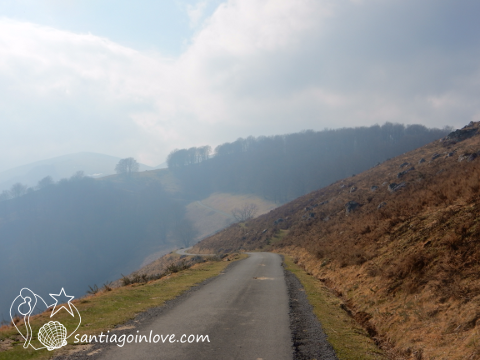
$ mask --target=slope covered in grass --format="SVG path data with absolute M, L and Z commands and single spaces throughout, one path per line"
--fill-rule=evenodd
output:
M 241 208 L 247 204 L 253 204 L 258 208 L 257 215 L 263 214 L 278 206 L 272 202 L 255 195 L 220 193 L 214 193 L 207 198 L 199 201 L 192 202 L 186 206 L 186 217 L 190 220 L 197 231 L 197 241 L 206 237 L 225 227 L 235 221 L 231 211 L 237 208 Z

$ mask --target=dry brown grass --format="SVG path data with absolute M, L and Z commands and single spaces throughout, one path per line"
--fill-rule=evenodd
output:
M 196 249 L 231 251 L 237 249 L 265 249 L 280 229 L 289 229 L 288 235 L 280 242 L 274 245 L 277 251 L 286 252 L 297 258 L 300 265 L 323 281 L 341 296 L 356 318 L 390 353 L 393 359 L 480 359 L 480 215 L 480 159 L 458 161 L 459 157 L 480 151 L 480 134 L 450 146 L 438 141 L 390 160 L 359 175 L 345 179 L 295 200 L 241 226 L 237 224 L 199 244 Z M 350 200 L 362 205 L 358 209 L 346 215 L 344 206 Z M 405 187 L 393 193 L 388 190 L 388 184 L 406 182 Z M 398 173 L 412 166 L 416 169 L 398 178 Z M 403 162 L 412 164 L 400 169 Z M 375 192 L 370 189 L 373 185 L 379 186 Z M 442 155 L 431 161 L 435 153 Z M 425 162 L 419 163 L 420 158 L 425 158 Z M 385 207 L 377 208 L 384 201 Z M 471 127 L 480 127 L 478 122 Z M 455 156 L 446 156 L 453 151 Z
M 240 207 L 245 204 L 255 204 L 258 208 L 257 216 L 268 212 L 277 206 L 275 203 L 262 199 L 254 195 L 248 195 L 221 193 L 215 193 L 200 202 L 196 201 L 187 205 L 186 209 L 187 211 L 186 216 L 191 221 L 198 232 L 197 239 L 201 239 L 223 228 L 228 224 L 234 221 L 231 211 L 235 208 Z

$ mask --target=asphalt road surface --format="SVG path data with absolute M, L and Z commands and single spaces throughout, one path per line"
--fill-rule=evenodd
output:
M 177 254 L 182 255 L 191 255 L 208 256 L 214 256 L 217 254 L 195 254 L 187 252 L 193 247 L 191 245 L 191 247 L 179 249 L 175 251 Z
M 223 359 L 274 360 L 293 359 L 293 353 L 289 317 L 289 300 L 280 256 L 272 253 L 252 253 L 249 258 L 232 264 L 226 272 L 182 299 L 171 308 L 155 317 L 150 321 L 142 321 L 137 327 L 126 332 L 134 335 L 139 334 L 168 335 L 175 334 L 175 340 L 181 340 L 181 335 L 208 335 L 210 342 L 191 343 L 171 342 L 128 344 L 120 348 L 116 344 L 99 348 L 98 352 L 89 356 L 88 359 L 118 360 L 125 359 L 206 360 Z

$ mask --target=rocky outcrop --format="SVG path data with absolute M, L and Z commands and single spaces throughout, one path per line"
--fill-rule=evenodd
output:
M 403 182 L 399 184 L 395 183 L 392 183 L 388 185 L 388 190 L 393 193 L 406 186 L 406 184 L 407 183 Z
M 380 203 L 377 207 L 377 209 L 380 209 L 386 206 L 388 204 L 385 202 Z
M 477 134 L 478 130 L 478 128 L 472 128 L 464 127 L 464 128 L 456 130 L 457 131 L 452 132 L 444 138 L 444 144 L 445 146 L 455 144 L 457 143 L 465 140 L 472 137 Z
M 349 201 L 349 202 L 345 204 L 345 208 L 346 214 L 348 214 L 354 211 L 360 207 L 361 205 L 355 201 Z
M 397 178 L 401 178 L 402 177 L 409 172 L 415 170 L 415 168 L 413 167 L 410 168 L 401 172 L 397 174 Z

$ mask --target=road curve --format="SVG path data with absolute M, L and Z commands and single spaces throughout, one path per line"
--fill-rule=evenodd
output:
M 199 256 L 214 256 L 217 254 L 199 254 L 187 253 L 187 251 L 191 249 L 194 246 L 191 246 L 187 248 L 177 249 L 175 252 L 180 255 L 194 256 L 198 255 Z
M 249 258 L 233 263 L 226 272 L 191 294 L 167 311 L 131 330 L 130 334 L 154 334 L 165 335 L 175 334 L 177 341 L 183 334 L 208 335 L 210 342 L 192 343 L 170 342 L 153 344 L 127 344 L 122 348 L 111 344 L 89 358 L 108 360 L 135 359 L 194 360 L 234 359 L 263 360 L 291 360 L 293 355 L 289 318 L 289 300 L 280 256 L 272 253 L 252 253 Z

